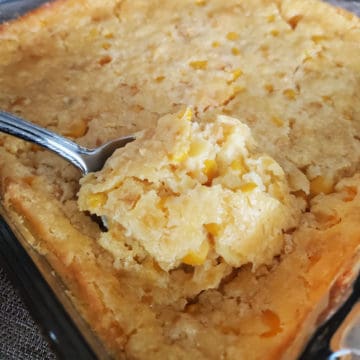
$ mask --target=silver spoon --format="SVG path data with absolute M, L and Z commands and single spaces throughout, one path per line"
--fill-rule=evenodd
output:
M 98 171 L 103 168 L 105 162 L 112 154 L 116 149 L 124 146 L 135 139 L 134 135 L 115 139 L 106 143 L 95 149 L 89 149 L 81 146 L 70 140 L 51 131 L 29 122 L 5 111 L 0 111 L 0 131 L 34 143 L 54 152 L 67 160 L 81 170 L 82 174 L 85 175 L 90 172 Z
M 51 131 L 29 122 L 14 115 L 0 110 L 0 131 L 34 143 L 54 152 L 70 162 L 75 166 L 80 169 L 83 175 L 102 169 L 106 160 L 111 156 L 116 149 L 124 146 L 131 141 L 135 140 L 135 136 L 129 136 L 116 139 L 106 143 L 99 147 L 94 149 L 89 149 L 81 146 L 70 140 Z M 108 225 L 106 217 L 102 217 L 92 216 L 104 230 L 108 230 Z

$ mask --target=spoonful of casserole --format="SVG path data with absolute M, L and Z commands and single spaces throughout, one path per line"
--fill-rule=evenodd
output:
M 223 262 L 235 268 L 250 262 L 255 267 L 270 263 L 275 255 L 279 254 L 284 244 L 284 232 L 296 224 L 292 201 L 284 171 L 274 159 L 258 150 L 248 126 L 231 117 L 219 115 L 206 122 L 196 121 L 190 107 L 177 114 L 169 114 L 159 119 L 157 126 L 137 134 L 136 139 L 125 147 L 116 150 L 101 170 L 87 175 L 81 179 L 78 203 L 81 209 L 108 219 L 109 231 L 100 235 L 100 244 L 113 254 L 115 267 L 137 269 L 144 274 L 144 267 L 149 266 L 158 271 L 168 272 L 182 265 L 211 268 L 213 263 Z

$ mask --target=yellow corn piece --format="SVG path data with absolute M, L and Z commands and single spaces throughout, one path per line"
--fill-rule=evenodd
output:
M 321 193 L 328 194 L 334 191 L 334 185 L 332 179 L 323 176 L 319 176 L 310 181 L 310 194 L 313 196 L 317 195 Z
M 283 92 L 284 96 L 285 96 L 290 100 L 295 100 L 296 96 L 296 91 L 292 89 L 285 89 Z
M 248 170 L 248 169 L 243 158 L 241 157 L 239 157 L 239 158 L 231 162 L 233 163 L 230 164 L 230 168 L 236 171 L 239 171 L 241 174 L 247 172 Z
M 177 115 L 178 118 L 190 121 L 192 120 L 193 112 L 191 108 L 189 107 L 186 108 L 180 111 L 179 112 Z
M 165 205 L 166 201 L 171 197 L 169 196 L 164 196 L 160 197 L 160 199 L 157 205 L 159 208 L 163 210 L 164 208 L 165 210 Z
M 239 34 L 235 32 L 228 32 L 226 36 L 227 39 L 233 41 L 237 40 L 238 38 L 239 40 Z
M 108 39 L 112 39 L 114 36 L 114 34 L 110 32 L 108 32 L 104 34 L 104 37 Z
M 325 96 L 327 95 L 323 96 L 322 95 L 322 100 L 326 103 L 332 106 L 334 105 L 334 102 L 331 96 Z
M 236 86 L 234 86 L 233 89 L 233 96 L 235 96 L 239 94 L 244 92 L 246 90 L 244 86 L 238 85 Z
M 264 167 L 269 167 L 273 165 L 274 165 L 275 161 L 270 157 L 268 156 L 264 156 L 263 160 L 262 158 L 262 163 Z
M 239 78 L 243 73 L 244 72 L 240 69 L 237 69 L 232 72 L 233 78 L 233 80 L 235 80 Z
M 193 112 L 191 108 L 187 107 L 185 111 L 182 118 L 188 121 L 191 121 L 193 116 Z
M 220 42 L 216 41 L 215 40 L 212 44 L 212 47 L 215 48 L 219 47 L 220 46 Z
M 328 38 L 324 35 L 313 35 L 311 38 L 313 42 L 317 44 L 324 40 L 325 40 Z
M 243 192 L 250 192 L 254 190 L 257 186 L 255 183 L 251 182 L 247 183 L 246 183 L 240 186 L 240 190 Z
M 207 68 L 208 61 L 204 60 L 199 60 L 197 61 L 191 61 L 189 64 L 189 66 L 196 70 L 206 70 Z
M 175 153 L 171 154 L 170 155 L 169 157 L 171 161 L 179 163 L 183 162 L 188 156 L 188 152 L 187 149 L 183 149 L 185 150 L 181 150 Z
M 279 34 L 280 33 L 279 30 L 275 29 L 274 29 L 270 31 L 270 34 L 275 37 L 277 37 Z
M 219 233 L 220 229 L 220 225 L 216 223 L 207 223 L 209 224 L 205 224 L 204 226 L 208 233 L 212 235 L 213 236 L 217 236 Z
M 290 25 L 293 30 L 296 29 L 296 28 L 298 24 L 303 18 L 304 15 L 298 14 L 300 15 L 295 15 L 288 19 L 287 21 L 289 25 Z
M 261 337 L 265 338 L 272 337 L 276 335 L 280 332 L 281 332 L 281 324 L 279 316 L 277 314 L 270 310 L 266 310 L 262 312 L 261 319 L 264 324 L 267 328 L 267 330 L 260 335 Z
M 207 177 L 208 180 L 207 183 L 211 183 L 212 180 L 219 175 L 217 164 L 215 160 L 211 160 L 209 159 L 204 161 L 204 173 Z
M 344 190 L 345 195 L 343 199 L 346 202 L 352 201 L 357 196 L 358 192 L 356 187 L 345 187 Z
M 204 241 L 201 245 L 198 251 L 190 251 L 182 260 L 182 262 L 188 265 L 196 266 L 198 265 L 202 265 L 205 261 L 209 251 L 209 245 L 208 241 Z
M 89 33 L 89 36 L 92 38 L 94 38 L 98 36 L 99 34 L 99 33 L 98 29 L 94 28 L 92 28 Z
M 274 86 L 271 84 L 266 84 L 265 83 L 264 88 L 269 94 L 273 92 L 274 90 Z
M 236 56 L 241 54 L 241 53 L 239 49 L 235 47 L 234 46 L 231 50 L 232 54 Z
M 89 208 L 96 208 L 102 206 L 106 203 L 107 199 L 107 194 L 105 193 L 96 193 L 94 194 L 90 194 L 87 200 L 87 201 Z
M 198 141 L 193 141 L 190 146 L 188 154 L 190 157 L 194 157 L 199 155 L 204 152 L 206 148 L 204 142 Z
M 105 42 L 102 44 L 102 48 L 106 50 L 108 50 L 111 46 L 111 44 L 107 42 Z
M 280 118 L 276 116 L 273 116 L 271 119 L 272 122 L 278 127 L 282 127 L 284 125 L 284 121 Z
M 274 14 L 270 14 L 272 15 L 268 15 L 267 18 L 267 22 L 269 23 L 273 23 L 274 22 L 276 18 Z
M 98 60 L 98 63 L 102 66 L 107 64 L 111 62 L 112 61 L 112 57 L 108 55 L 104 56 Z
M 196 5 L 201 6 L 207 5 L 206 4 L 206 0 L 196 0 Z
M 88 123 L 86 120 L 82 119 L 78 121 L 77 121 L 71 125 L 71 127 L 65 131 L 64 130 L 64 135 L 73 138 L 78 138 L 84 136 L 87 131 L 88 127 Z
M 155 78 L 155 81 L 159 83 L 163 81 L 165 78 L 165 76 L 159 76 Z

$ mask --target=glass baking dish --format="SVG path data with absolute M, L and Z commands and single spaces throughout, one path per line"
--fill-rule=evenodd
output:
M 32 315 L 39 324 L 52 347 L 60 358 L 69 359 L 111 359 L 103 346 L 78 313 L 66 294 L 66 289 L 45 258 L 32 249 L 27 240 L 26 234 L 20 233 L 16 227 L 10 220 L 4 208 L 0 206 L 0 257 L 1 263 L 7 271 L 12 282 L 19 290 Z M 327 318 L 316 331 L 300 358 L 305 359 L 335 359 L 350 355 L 359 356 L 360 350 L 359 321 L 355 320 L 360 318 L 359 310 L 354 314 L 354 309 L 360 298 L 360 278 L 359 276 L 352 289 L 351 294 L 347 293 L 345 298 L 336 306 L 336 312 L 333 308 L 332 316 Z M 46 2 L 42 0 L 0 0 L 0 23 L 12 19 Z M 329 0 L 329 2 L 360 14 L 360 1 Z M 351 312 L 352 316 L 350 320 L 348 316 Z

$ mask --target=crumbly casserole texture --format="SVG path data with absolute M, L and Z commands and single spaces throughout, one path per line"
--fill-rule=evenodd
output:
M 169 271 L 183 264 L 194 266 L 217 267 L 219 260 L 235 268 L 250 262 L 255 267 L 271 263 L 274 256 L 279 254 L 283 244 L 283 233 L 296 225 L 293 203 L 296 197 L 290 195 L 284 171 L 271 157 L 258 153 L 248 127 L 236 119 L 220 115 L 215 121 L 200 124 L 192 120 L 192 111 L 188 109 L 182 114 L 166 115 L 160 119 L 156 128 L 148 130 L 138 135 L 135 141 L 114 153 L 100 172 L 90 174 L 81 180 L 82 185 L 79 194 L 80 209 L 107 218 L 108 230 L 101 235 L 100 243 L 114 255 L 117 267 L 135 266 L 142 273 L 147 265 Z M 217 276 L 217 286 L 222 276 Z
M 139 359 L 292 359 L 298 355 L 309 337 L 356 270 L 360 240 L 360 96 L 360 21 L 356 17 L 315 0 L 254 0 L 238 1 L 202 0 L 164 1 L 67 0 L 54 2 L 12 23 L 3 25 L 0 34 L 0 107 L 71 138 L 83 146 L 94 147 L 116 137 L 137 133 L 137 140 L 118 150 L 109 160 L 103 170 L 80 181 L 80 172 L 54 154 L 4 134 L 0 138 L 1 201 L 7 213 L 37 251 L 44 254 L 69 289 L 69 294 L 80 313 L 116 358 Z M 89 216 L 78 208 L 108 217 L 110 230 L 104 234 Z

